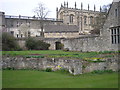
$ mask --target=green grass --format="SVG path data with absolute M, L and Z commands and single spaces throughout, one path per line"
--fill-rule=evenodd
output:
M 38 54 L 43 55 L 47 57 L 53 57 L 51 58 L 55 57 L 59 57 L 72 58 L 80 58 L 83 59 L 81 58 L 92 57 L 100 54 L 96 52 L 88 52 L 90 53 L 86 52 L 74 52 L 76 51 L 72 52 L 67 52 L 60 50 L 34 50 L 36 51 L 33 50 L 31 51 L 2 51 L 2 55 L 18 56 L 24 56 L 34 54 Z
M 5 55 L 6 54 L 15 56 L 18 55 L 22 55 L 35 54 L 79 54 L 80 52 L 75 51 L 71 52 L 67 52 L 60 50 L 29 50 L 27 51 L 2 51 L 2 54 Z M 93 52 L 91 53 L 95 53 L 97 52 Z
M 90 74 L 84 74 L 77 76 L 73 76 L 65 73 L 59 72 L 46 72 L 38 71 L 22 70 L 3 70 L 3 88 L 118 88 L 118 74 L 114 72 L 115 73 L 108 73 L 98 74 L 94 74 L 88 73 Z
M 65 58 L 75 58 L 82 59 L 96 57 L 97 57 L 98 59 L 99 55 L 104 55 L 105 58 L 109 57 L 113 57 L 115 55 L 119 53 L 117 52 L 115 52 L 111 51 L 113 52 L 108 51 L 104 52 L 84 52 L 74 51 L 70 51 L 66 52 L 61 50 L 30 50 L 28 51 L 2 51 L 2 55 L 17 56 L 32 57 L 37 57 L 35 58 L 43 57 L 58 58 L 62 58 L 60 57 Z

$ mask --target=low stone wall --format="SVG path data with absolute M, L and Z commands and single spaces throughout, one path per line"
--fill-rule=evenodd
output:
M 108 70 L 112 69 L 114 71 L 118 71 L 118 59 L 116 58 L 110 58 L 105 60 L 105 62 L 90 62 L 82 60 L 76 59 L 72 59 L 56 58 L 33 58 L 17 57 L 5 57 L 5 55 L 2 59 L 2 68 L 4 69 L 8 68 L 21 69 L 33 69 L 42 70 L 48 68 L 53 68 L 51 69 L 55 71 L 56 70 L 62 69 L 61 68 L 69 70 L 70 73 L 75 75 L 84 73 L 91 72 L 95 70 Z
M 83 68 L 83 73 L 91 72 L 95 70 L 107 70 L 118 71 L 119 70 L 118 63 L 118 59 L 116 58 L 109 58 L 104 61 L 106 62 L 95 62 L 97 63 L 93 62 L 89 62 L 91 63 L 85 62 L 83 63 L 84 67 Z

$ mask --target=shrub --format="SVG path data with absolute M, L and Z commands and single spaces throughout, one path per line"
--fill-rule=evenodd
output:
M 107 73 L 112 73 L 114 71 L 110 69 L 111 70 L 95 70 L 91 73 L 96 74 L 101 74 L 106 72 Z
M 46 68 L 45 71 L 48 72 L 52 72 L 52 69 L 50 68 Z
M 24 56 L 27 58 L 44 58 L 44 56 L 41 56 L 29 55 Z
M 15 39 L 16 38 L 9 33 L 5 32 L 3 32 L 2 35 L 2 50 L 7 51 L 13 51 L 22 50 Z
M 13 67 L 8 67 L 6 68 L 1 69 L 3 70 L 15 70 L 15 68 Z
M 28 49 L 31 50 L 48 50 L 48 49 L 50 45 L 50 44 L 47 43 L 40 40 L 37 40 L 31 37 L 30 36 L 27 40 L 26 38 L 26 44 L 25 44 Z

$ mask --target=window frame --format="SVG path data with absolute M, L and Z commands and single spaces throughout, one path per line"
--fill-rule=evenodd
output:
M 73 23 L 74 22 L 74 18 L 73 20 L 74 16 L 73 14 L 70 14 L 69 19 L 70 23 Z
M 116 27 L 113 27 L 110 29 L 111 33 L 111 43 L 114 44 L 120 44 L 120 26 Z

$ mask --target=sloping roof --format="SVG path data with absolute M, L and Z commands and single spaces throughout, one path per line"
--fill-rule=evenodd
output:
M 56 32 L 78 32 L 79 30 L 78 26 L 74 25 L 46 25 L 44 28 L 46 33 L 53 32 L 51 33 Z

